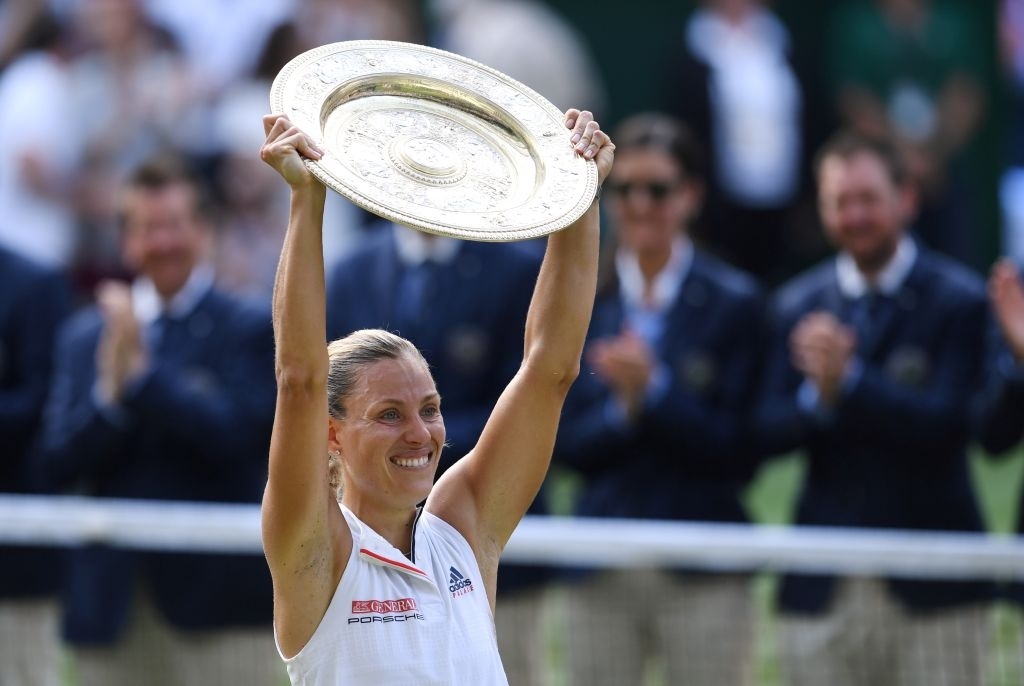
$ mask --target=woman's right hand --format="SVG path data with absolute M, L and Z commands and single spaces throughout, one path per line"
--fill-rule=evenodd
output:
M 262 120 L 267 138 L 260 150 L 261 159 L 276 170 L 294 190 L 320 183 L 306 167 L 302 157 L 317 160 L 322 158 L 323 152 L 310 137 L 303 133 L 284 115 L 265 115 Z

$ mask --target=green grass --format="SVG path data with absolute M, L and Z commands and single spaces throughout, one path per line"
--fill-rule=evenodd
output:
M 988 458 L 980 451 L 975 451 L 970 460 L 971 473 L 986 523 L 990 531 L 1001 533 L 1011 533 L 1015 529 L 1024 478 L 1024 448 L 999 459 Z M 744 499 L 752 519 L 758 523 L 783 524 L 790 522 L 799 486 L 804 474 L 804 463 L 799 455 L 795 454 L 765 464 L 747 490 Z
M 971 460 L 972 475 L 986 522 L 990 531 L 1001 533 L 1010 533 L 1015 532 L 1024 479 L 1024 449 L 1020 449 L 999 460 L 987 458 L 980 451 L 976 451 Z

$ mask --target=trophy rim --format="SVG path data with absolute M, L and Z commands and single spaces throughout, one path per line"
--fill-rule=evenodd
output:
M 290 60 L 276 76 L 270 90 L 270 107 L 274 114 L 298 115 L 308 125 L 299 127 L 327 152 L 322 160 L 303 159 L 307 168 L 322 184 L 363 209 L 392 222 L 432 234 L 475 241 L 504 242 L 538 238 L 568 227 L 582 216 L 590 206 L 598 185 L 596 164 L 577 155 L 569 141 L 563 113 L 535 90 L 498 70 L 458 54 L 421 44 L 379 40 L 361 40 L 332 43 L 308 50 Z M 524 96 L 537 111 L 529 114 L 535 118 L 543 113 L 548 119 L 539 126 L 536 120 L 525 122 L 507 107 L 487 97 L 487 93 L 461 82 L 434 78 L 396 65 L 378 72 L 390 78 L 410 78 L 414 86 L 436 81 L 482 101 L 519 133 L 518 137 L 490 123 L 477 112 L 444 97 L 423 100 L 433 108 L 468 127 L 486 130 L 497 147 L 528 148 L 528 156 L 537 167 L 525 170 L 536 177 L 532 188 L 524 184 L 511 191 L 525 198 L 521 204 L 478 212 L 454 211 L 417 207 L 413 202 L 399 203 L 387 189 L 360 187 L 351 174 L 339 172 L 338 162 L 353 158 L 350 151 L 325 139 L 324 121 L 352 100 L 330 103 L 331 97 L 348 85 L 365 78 L 373 87 L 373 74 L 358 74 L 321 87 L 322 93 L 303 102 L 295 93 L 296 85 L 302 86 L 300 71 L 331 56 L 360 51 L 393 59 L 409 53 L 436 56 L 484 75 L 497 82 L 495 89 Z M 554 179 L 537 181 L 549 170 L 563 171 L 569 169 L 572 180 L 560 189 L 569 195 L 561 198 L 550 197 Z M 528 205 L 535 219 L 518 223 L 507 218 Z M 556 127 L 563 136 L 564 151 L 540 140 L 554 138 Z M 556 207 L 549 216 L 540 217 L 549 202 Z M 367 102 L 395 94 L 361 96 Z M 492 215 L 497 224 L 487 222 Z M 463 221 L 443 221 L 460 217 Z M 513 183 L 519 179 L 513 172 Z

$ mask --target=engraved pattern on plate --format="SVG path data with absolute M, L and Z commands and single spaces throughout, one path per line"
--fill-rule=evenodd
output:
M 421 46 L 379 41 L 356 41 L 325 46 L 301 55 L 283 69 L 272 87 L 272 109 L 287 112 L 295 124 L 323 142 L 329 153 L 317 163 L 309 163 L 313 173 L 331 188 L 383 216 L 430 231 L 494 241 L 541 235 L 566 225 L 590 206 L 589 188 L 597 185 L 594 165 L 578 159 L 566 139 L 560 113 L 547 101 L 505 76 L 464 58 Z

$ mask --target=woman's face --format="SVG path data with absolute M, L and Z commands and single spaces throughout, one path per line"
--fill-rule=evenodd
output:
M 445 436 L 445 429 L 440 410 L 440 400 L 432 376 L 422 361 L 407 355 L 397 359 L 383 359 L 366 366 L 345 404 L 346 418 L 332 421 L 331 449 L 340 451 L 344 489 L 344 502 L 352 508 L 367 500 L 399 508 L 414 506 L 425 498 L 432 486 Z
M 670 155 L 655 149 L 635 149 L 616 154 L 616 161 L 606 185 L 611 213 L 616 227 L 620 245 L 639 254 L 659 254 L 671 251 L 672 242 L 676 235 L 684 231 L 695 209 L 697 200 L 695 189 L 685 178 L 679 164 Z

